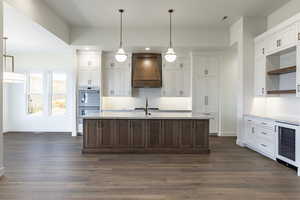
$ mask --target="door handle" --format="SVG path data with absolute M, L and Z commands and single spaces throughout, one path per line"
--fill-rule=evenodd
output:
M 208 96 L 205 96 L 205 105 L 208 105 Z

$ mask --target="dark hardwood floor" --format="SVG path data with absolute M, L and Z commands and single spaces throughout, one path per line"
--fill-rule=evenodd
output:
M 235 138 L 225 138 L 211 137 L 211 154 L 192 155 L 134 154 L 116 154 L 84 155 L 80 154 L 82 137 L 73 137 L 63 134 L 54 134 L 10 133 L 4 135 L 4 142 L 6 175 L 0 181 L 0 200 L 94 200 L 98 199 L 105 200 L 186 200 L 197 200 L 201 199 L 208 200 L 219 200 L 224 199 L 228 200 L 287 199 L 300 199 L 300 178 L 296 176 L 296 172 L 279 164 L 252 151 L 235 145 Z

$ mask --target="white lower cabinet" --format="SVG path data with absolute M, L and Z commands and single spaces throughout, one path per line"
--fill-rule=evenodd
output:
M 245 118 L 244 116 L 244 132 L 245 138 L 244 142 L 246 146 L 259 153 L 272 159 L 275 159 L 276 146 L 275 135 L 275 126 L 274 121 L 266 119 L 246 116 Z

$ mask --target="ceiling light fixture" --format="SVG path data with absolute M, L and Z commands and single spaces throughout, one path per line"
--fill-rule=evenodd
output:
M 6 83 L 22 83 L 25 81 L 25 77 L 24 74 L 16 73 L 14 71 L 14 56 L 8 55 L 7 52 L 7 45 L 6 43 L 8 38 L 6 37 L 4 37 L 2 38 L 4 42 L 3 47 L 3 52 L 4 50 L 3 57 L 3 70 L 4 68 L 3 77 L 3 82 Z M 7 72 L 6 69 L 7 71 L 8 64 L 10 64 L 11 70 L 11 72 Z
M 172 39 L 172 14 L 174 11 L 173 9 L 169 9 L 168 12 L 169 12 L 170 20 L 170 40 L 169 47 L 165 55 L 165 58 L 167 62 L 173 62 L 175 61 L 177 57 L 175 52 L 173 48 Z
M 148 51 L 151 49 L 148 47 L 146 47 L 145 50 Z
M 125 52 L 123 48 L 123 26 L 122 28 L 123 24 L 123 17 L 122 19 L 123 15 L 124 9 L 119 9 L 120 17 L 120 45 L 118 51 L 116 52 L 115 59 L 119 62 L 125 62 L 127 58 L 127 54 Z

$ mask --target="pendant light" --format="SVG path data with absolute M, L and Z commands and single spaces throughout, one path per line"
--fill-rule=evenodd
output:
M 14 70 L 14 56 L 8 55 L 7 52 L 7 47 L 6 43 L 8 38 L 7 37 L 3 37 L 5 38 L 2 38 L 4 42 L 4 46 L 3 51 L 4 51 L 3 56 L 3 70 L 4 68 L 3 77 L 3 82 L 6 83 L 22 83 L 25 81 L 25 77 L 24 74 L 15 73 Z M 6 70 L 7 68 L 7 64 L 10 60 L 11 66 L 11 72 L 7 72 Z
M 169 12 L 170 20 L 170 40 L 169 47 L 165 55 L 165 58 L 167 62 L 173 62 L 175 61 L 177 57 L 175 52 L 173 48 L 172 39 L 172 14 L 174 11 L 175 10 L 171 9 L 167 12 Z
M 127 54 L 125 52 L 123 48 L 123 26 L 122 28 L 123 24 L 123 14 L 124 10 L 123 9 L 119 9 L 120 17 L 120 45 L 118 51 L 116 52 L 115 59 L 119 62 L 125 62 L 127 58 Z

